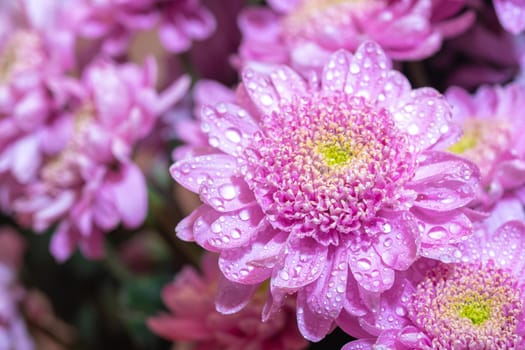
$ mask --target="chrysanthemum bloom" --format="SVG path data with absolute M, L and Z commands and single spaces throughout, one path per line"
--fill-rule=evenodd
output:
M 52 150 L 40 170 L 38 179 L 25 186 L 21 195 L 14 201 L 13 208 L 19 221 L 39 232 L 58 225 L 51 243 L 51 251 L 58 260 L 66 260 L 78 244 L 85 255 L 91 258 L 101 257 L 103 250 L 103 235 L 121 223 L 128 228 L 136 227 L 143 222 L 147 209 L 147 190 L 143 174 L 131 158 L 135 144 L 150 133 L 158 115 L 178 97 L 169 89 L 159 97 L 154 88 L 156 74 L 154 61 L 148 60 L 142 68 L 132 64 L 116 65 L 108 61 L 96 62 L 85 71 L 81 81 L 73 82 L 77 95 L 69 100 L 70 110 L 56 116 L 56 134 L 46 136 L 48 150 Z M 176 83 L 173 90 L 178 91 Z
M 52 128 L 52 112 L 62 104 L 60 93 L 57 92 L 57 85 L 65 71 L 72 63 L 71 53 L 72 49 L 71 41 L 68 35 L 52 25 L 41 20 L 31 11 L 33 2 L 28 0 L 4 4 L 0 11 L 0 176 L 2 184 L 12 180 L 25 184 L 35 177 L 44 153 L 42 147 L 44 133 Z M 38 14 L 53 19 L 53 0 Z
M 525 29 L 525 0 L 494 0 L 494 6 L 497 15 L 502 26 L 508 31 L 514 34 L 517 34 L 521 32 Z
M 447 264 L 421 259 L 397 279 L 394 287 L 382 295 L 373 312 L 353 322 L 345 322 L 341 324 L 348 332 L 364 339 L 349 343 L 342 349 L 347 350 L 384 349 L 488 349 L 495 350 L 525 348 L 525 257 L 523 253 L 525 238 L 525 229 L 523 208 L 517 199 L 507 198 L 498 204 L 490 217 L 476 228 L 476 233 L 467 241 L 461 244 L 454 263 Z
M 150 30 L 158 26 L 158 32 L 160 41 L 167 50 L 177 53 L 182 52 L 190 48 L 192 41 L 206 39 L 215 29 L 215 20 L 210 11 L 197 0 L 111 0 L 107 1 L 77 0 L 65 4 L 65 12 L 70 14 L 69 26 L 82 37 L 102 40 L 101 49 L 104 53 L 111 55 L 120 55 L 125 54 L 134 35 L 137 31 Z
M 525 100 L 525 86 L 516 83 L 505 86 L 482 86 L 473 96 L 461 88 L 453 87 L 446 92 L 446 98 L 454 108 L 454 121 L 463 129 L 463 134 L 457 143 L 450 147 L 449 150 L 470 160 L 477 164 L 481 172 L 482 191 L 479 198 L 484 205 L 489 205 L 501 197 L 505 191 L 518 190 L 525 184 L 525 144 L 521 133 L 525 126 L 525 120 L 521 113 Z
M 250 8 L 243 12 L 238 20 L 243 37 L 238 56 L 242 62 L 259 61 L 275 63 L 291 63 L 294 67 L 317 68 L 322 66 L 331 53 L 340 48 L 354 52 L 359 44 L 366 40 L 373 40 L 379 43 L 391 58 L 402 60 L 415 60 L 428 57 L 440 49 L 443 39 L 462 33 L 473 21 L 473 14 L 469 12 L 459 14 L 464 6 L 464 1 L 435 0 L 379 1 L 274 0 L 269 2 L 271 8 Z
M 176 276 L 173 282 L 164 287 L 162 291 L 162 298 L 171 313 L 164 313 L 148 319 L 147 324 L 154 333 L 178 343 L 188 342 L 189 348 L 197 350 L 241 350 L 245 349 L 262 350 L 279 350 L 283 349 L 296 350 L 307 348 L 308 343 L 299 333 L 294 320 L 294 309 L 292 304 L 288 302 L 283 308 L 282 312 L 267 322 L 262 323 L 260 316 L 264 303 L 264 297 L 259 294 L 244 309 L 235 314 L 225 315 L 218 312 L 215 308 L 215 296 L 218 285 L 223 277 L 217 267 L 217 258 L 211 254 L 206 254 L 202 261 L 202 275 L 192 267 L 184 267 Z
M 2 243 L 0 250 L 0 349 L 26 350 L 30 350 L 34 349 L 34 345 L 28 332 L 25 323 L 19 310 L 20 303 L 25 293 L 23 289 L 18 283 L 16 277 L 23 251 L 24 244 L 18 234 L 10 228 L 4 227 L 0 227 L 0 243 Z
M 462 208 L 474 198 L 479 172 L 475 165 L 450 153 L 434 150 L 449 131 L 450 112 L 448 105 L 439 93 L 429 88 L 412 90 L 406 78 L 390 68 L 391 63 L 377 44 L 369 42 L 359 47 L 354 56 L 345 51 L 335 53 L 325 67 L 321 80 L 308 83 L 287 66 L 275 66 L 273 72 L 266 74 L 247 67 L 243 72 L 235 103 L 222 103 L 202 108 L 201 127 L 208 135 L 210 148 L 195 149 L 194 154 L 172 165 L 171 174 L 180 184 L 199 194 L 204 204 L 178 225 L 177 234 L 181 239 L 195 241 L 207 250 L 220 252 L 219 266 L 227 278 L 245 287 L 226 297 L 225 303 L 241 302 L 259 284 L 270 278 L 271 296 L 264 314 L 265 319 L 277 309 L 287 294 L 297 293 L 297 313 L 300 330 L 307 339 L 318 340 L 326 334 L 342 308 L 358 303 L 357 286 L 368 292 L 380 292 L 392 287 L 395 270 L 405 270 L 419 255 L 446 260 L 453 251 L 452 245 L 471 233 L 471 223 Z

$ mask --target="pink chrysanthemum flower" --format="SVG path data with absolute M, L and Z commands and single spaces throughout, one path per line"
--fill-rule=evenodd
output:
M 0 174 L 1 182 L 15 181 L 21 183 L 27 183 L 35 177 L 43 156 L 42 146 L 44 133 L 52 128 L 52 115 L 55 109 L 62 106 L 61 95 L 56 89 L 64 71 L 72 65 L 72 38 L 51 24 L 45 22 L 35 14 L 35 1 L 28 1 L 6 2 L 0 10 Z M 37 15 L 53 19 L 55 14 L 53 9 L 54 1 L 50 1 Z
M 177 275 L 172 283 L 163 288 L 162 297 L 170 313 L 164 313 L 148 319 L 147 324 L 154 333 L 178 343 L 188 342 L 188 349 L 201 350 L 242 350 L 246 349 L 275 350 L 287 349 L 296 350 L 307 348 L 308 343 L 299 333 L 294 321 L 294 306 L 289 301 L 280 313 L 267 322 L 262 323 L 260 316 L 264 303 L 264 297 L 260 295 L 251 300 L 245 308 L 237 313 L 229 315 L 225 315 L 218 312 L 215 307 L 215 296 L 217 287 L 223 277 L 217 267 L 217 258 L 211 254 L 206 254 L 202 261 L 202 276 L 193 267 L 184 267 Z
M 83 37 L 102 40 L 101 50 L 105 53 L 111 55 L 121 55 L 125 53 L 134 34 L 138 31 L 150 30 L 157 26 L 160 41 L 167 50 L 177 53 L 185 51 L 190 48 L 192 41 L 206 39 L 215 29 L 216 24 L 212 13 L 197 0 L 111 0 L 105 1 L 79 0 L 66 3 L 66 13 L 71 13 L 71 21 L 68 25 Z
M 244 286 L 243 295 L 230 295 L 231 301 L 249 297 L 248 291 L 270 278 L 271 296 L 264 318 L 274 312 L 287 294 L 297 293 L 297 315 L 301 331 L 308 340 L 319 340 L 328 332 L 343 306 L 358 303 L 357 284 L 365 291 L 380 292 L 392 287 L 395 270 L 407 269 L 419 255 L 446 260 L 453 251 L 452 245 L 471 233 L 471 223 L 462 208 L 474 199 L 479 172 L 475 165 L 450 153 L 434 150 L 449 131 L 450 112 L 448 105 L 439 93 L 429 88 L 412 90 L 405 76 L 390 68 L 391 63 L 377 44 L 369 42 L 359 47 L 354 56 L 343 50 L 335 53 L 325 67 L 320 81 L 306 82 L 293 70 L 285 66 L 277 66 L 268 74 L 245 68 L 235 103 L 222 103 L 202 108 L 201 129 L 208 134 L 210 147 L 198 149 L 171 167 L 171 174 L 180 184 L 199 194 L 204 204 L 178 225 L 177 234 L 181 239 L 195 241 L 208 250 L 220 252 L 219 266 L 228 279 Z
M 251 8 L 243 12 L 238 20 L 243 37 L 239 53 L 241 62 L 260 61 L 275 63 L 290 63 L 293 67 L 316 68 L 322 66 L 331 53 L 339 48 L 354 52 L 359 44 L 366 40 L 373 40 L 379 43 L 392 59 L 413 60 L 425 58 L 438 51 L 444 38 L 456 35 L 465 30 L 473 21 L 473 14 L 469 12 L 459 14 L 465 4 L 464 1 L 434 0 L 384 1 L 370 1 L 274 0 L 269 2 L 271 8 Z
M 0 248 L 0 349 L 27 350 L 32 350 L 35 348 L 26 326 L 25 322 L 19 310 L 20 302 L 24 298 L 25 292 L 23 288 L 17 283 L 17 271 L 20 267 L 20 263 L 24 250 L 24 244 L 21 238 L 16 232 L 9 228 L 5 227 L 0 227 L 0 243 L 2 244 Z
M 457 143 L 450 147 L 449 150 L 470 160 L 477 164 L 481 172 L 481 182 L 483 190 L 479 197 L 483 205 L 490 205 L 500 198 L 506 190 L 519 190 L 525 183 L 525 144 L 522 137 L 521 132 L 525 126 L 525 118 L 519 117 L 525 101 L 525 86 L 515 83 L 504 87 L 498 86 L 483 86 L 473 95 L 460 88 L 454 87 L 449 89 L 446 94 L 446 98 L 454 108 L 454 120 L 463 129 L 463 134 Z
M 363 339 L 347 344 L 342 350 L 391 349 L 488 349 L 495 350 L 525 348 L 525 257 L 523 253 L 525 238 L 525 229 L 523 208 L 517 199 L 507 198 L 498 204 L 489 218 L 477 227 L 476 232 L 472 238 L 461 245 L 454 263 L 446 264 L 422 259 L 397 279 L 393 288 L 382 295 L 380 301 L 374 307 L 375 311 L 357 320 L 349 318 L 339 324 L 350 333 Z
M 494 0 L 494 7 L 499 20 L 502 26 L 508 31 L 514 34 L 517 34 L 525 30 L 525 1 L 521 0 Z
M 51 251 L 57 260 L 64 261 L 79 245 L 85 255 L 91 258 L 99 258 L 103 252 L 103 236 L 121 223 L 128 228 L 138 227 L 143 221 L 147 211 L 147 190 L 143 174 L 131 158 L 135 144 L 149 134 L 157 118 L 180 94 L 177 84 L 159 96 L 155 90 L 156 67 L 153 60 L 148 60 L 142 68 L 132 64 L 116 65 L 108 61 L 96 62 L 86 69 L 81 82 L 70 82 L 77 96 L 69 100 L 70 109 L 56 116 L 56 134 L 46 136 L 49 153 L 39 172 L 36 180 L 23 187 L 23 192 L 14 200 L 13 209 L 19 221 L 39 232 L 57 224 L 51 243 Z

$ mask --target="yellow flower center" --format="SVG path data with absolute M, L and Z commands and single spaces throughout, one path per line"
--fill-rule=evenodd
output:
M 472 300 L 465 300 L 459 307 L 459 314 L 461 317 L 468 318 L 475 325 L 481 325 L 490 318 L 491 314 L 491 308 L 487 300 L 481 300 L 477 298 L 472 298 Z
M 317 147 L 317 151 L 324 159 L 328 165 L 328 166 L 333 167 L 338 165 L 342 165 L 348 162 L 355 156 L 355 152 L 349 144 L 343 141 L 336 139 L 328 142 L 321 142 Z

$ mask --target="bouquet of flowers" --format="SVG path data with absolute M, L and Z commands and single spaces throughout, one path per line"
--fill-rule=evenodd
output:
M 0 0 L 0 350 L 125 348 L 185 350 L 414 349 L 525 349 L 525 137 L 525 1 L 521 0 L 49 0 Z

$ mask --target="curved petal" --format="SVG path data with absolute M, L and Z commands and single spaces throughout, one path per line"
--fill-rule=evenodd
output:
M 344 87 L 346 82 L 349 68 L 352 57 L 347 51 L 343 50 L 339 50 L 330 56 L 328 63 L 324 67 L 322 75 L 322 90 L 329 94 L 333 92 L 340 92 L 344 91 Z
M 321 245 L 313 239 L 309 238 L 293 239 L 288 242 L 287 253 L 274 269 L 272 276 L 272 285 L 285 291 L 292 292 L 311 283 L 317 279 L 325 269 L 328 251 L 327 247 Z
M 222 212 L 236 210 L 247 206 L 255 200 L 252 192 L 246 183 L 237 172 L 237 164 L 236 159 L 231 156 L 224 154 L 213 154 L 187 158 L 178 161 L 170 167 L 170 172 L 173 178 L 184 187 L 194 192 L 199 193 L 201 200 L 215 209 Z
M 444 212 L 456 209 L 464 206 L 475 199 L 479 189 L 480 173 L 479 168 L 473 163 L 465 159 L 446 152 L 426 151 L 419 159 L 420 162 L 413 179 L 405 186 L 417 192 L 418 196 L 414 205 L 425 210 Z
M 361 250 L 352 254 L 349 263 L 351 269 L 354 277 L 362 288 L 371 292 L 381 292 L 390 288 L 394 281 L 394 270 L 384 265 L 376 251 L 371 246 L 367 251 Z
M 377 240 L 374 245 L 374 248 L 386 265 L 396 270 L 407 270 L 417 257 L 419 248 L 418 226 L 415 219 L 410 213 L 394 213 L 382 215 L 388 220 L 383 226 L 383 234 L 378 235 Z
M 232 314 L 238 312 L 246 306 L 254 293 L 260 286 L 256 284 L 252 285 L 246 285 L 230 281 L 222 276 L 221 277 L 218 282 L 216 299 L 215 303 L 217 311 L 223 314 Z
M 259 72 L 257 70 L 247 66 L 242 72 L 242 80 L 248 94 L 259 111 L 266 115 L 270 115 L 274 112 L 279 112 L 279 104 L 280 98 L 267 75 Z
M 387 81 L 387 74 L 391 67 L 391 62 L 377 43 L 369 41 L 360 45 L 356 51 L 350 62 L 349 72 L 346 81 L 345 88 L 345 92 L 353 95 L 362 96 L 372 102 L 376 101 L 380 91 L 382 91 Z
M 374 338 L 370 338 L 368 339 L 361 339 L 349 342 L 340 349 L 342 350 L 373 350 L 374 348 L 375 340 Z
M 275 260 L 280 253 L 284 244 L 286 238 L 281 231 L 274 230 L 268 225 L 260 224 L 259 230 L 256 234 L 253 242 L 243 247 L 222 251 L 219 261 L 219 266 L 225 277 L 234 282 L 245 284 L 257 284 L 262 282 L 270 277 L 272 273 L 272 268 Z M 267 261 L 269 262 L 268 267 L 263 263 Z
M 241 107 L 235 104 L 227 102 L 220 102 L 213 107 L 208 106 L 202 107 L 201 118 L 201 127 L 202 131 L 208 134 L 208 141 L 211 146 L 219 149 L 228 154 L 236 156 L 240 155 L 246 146 L 250 144 L 255 134 L 261 131 L 259 126 L 249 113 Z
M 518 34 L 525 29 L 525 0 L 494 0 L 494 6 L 498 17 L 502 26 L 508 31 L 514 34 Z
M 303 336 L 305 338 L 310 341 L 317 342 L 324 338 L 334 327 L 334 319 L 330 317 L 324 317 L 323 314 L 320 314 L 311 310 L 308 304 L 307 297 L 307 292 L 303 289 L 298 291 L 297 300 L 297 322 L 299 330 Z
M 299 76 L 295 71 L 290 68 L 286 66 L 280 66 L 270 74 L 271 80 L 275 89 L 280 97 L 281 101 L 288 102 L 292 102 L 295 96 L 302 95 L 306 93 L 306 84 L 302 77 Z
M 148 203 L 146 182 L 143 174 L 139 168 L 133 164 L 126 164 L 122 169 L 120 181 L 116 182 L 111 186 L 114 197 L 116 207 L 120 214 L 123 224 L 128 228 L 135 228 L 142 224 L 146 216 Z
M 411 140 L 415 150 L 423 150 L 429 148 L 438 142 L 442 136 L 448 133 L 451 120 L 451 108 L 442 95 L 432 88 L 420 88 L 411 91 L 408 95 L 401 99 L 394 108 L 390 110 L 393 114 L 396 123 L 400 129 L 405 131 L 407 135 Z
M 312 312 L 319 315 L 323 315 L 327 318 L 332 320 L 337 318 L 342 309 L 346 299 L 346 292 L 348 269 L 348 251 L 344 248 L 337 248 L 333 247 L 329 250 L 327 263 L 323 272 L 319 278 L 311 284 L 305 287 L 305 291 L 307 295 L 307 304 Z

